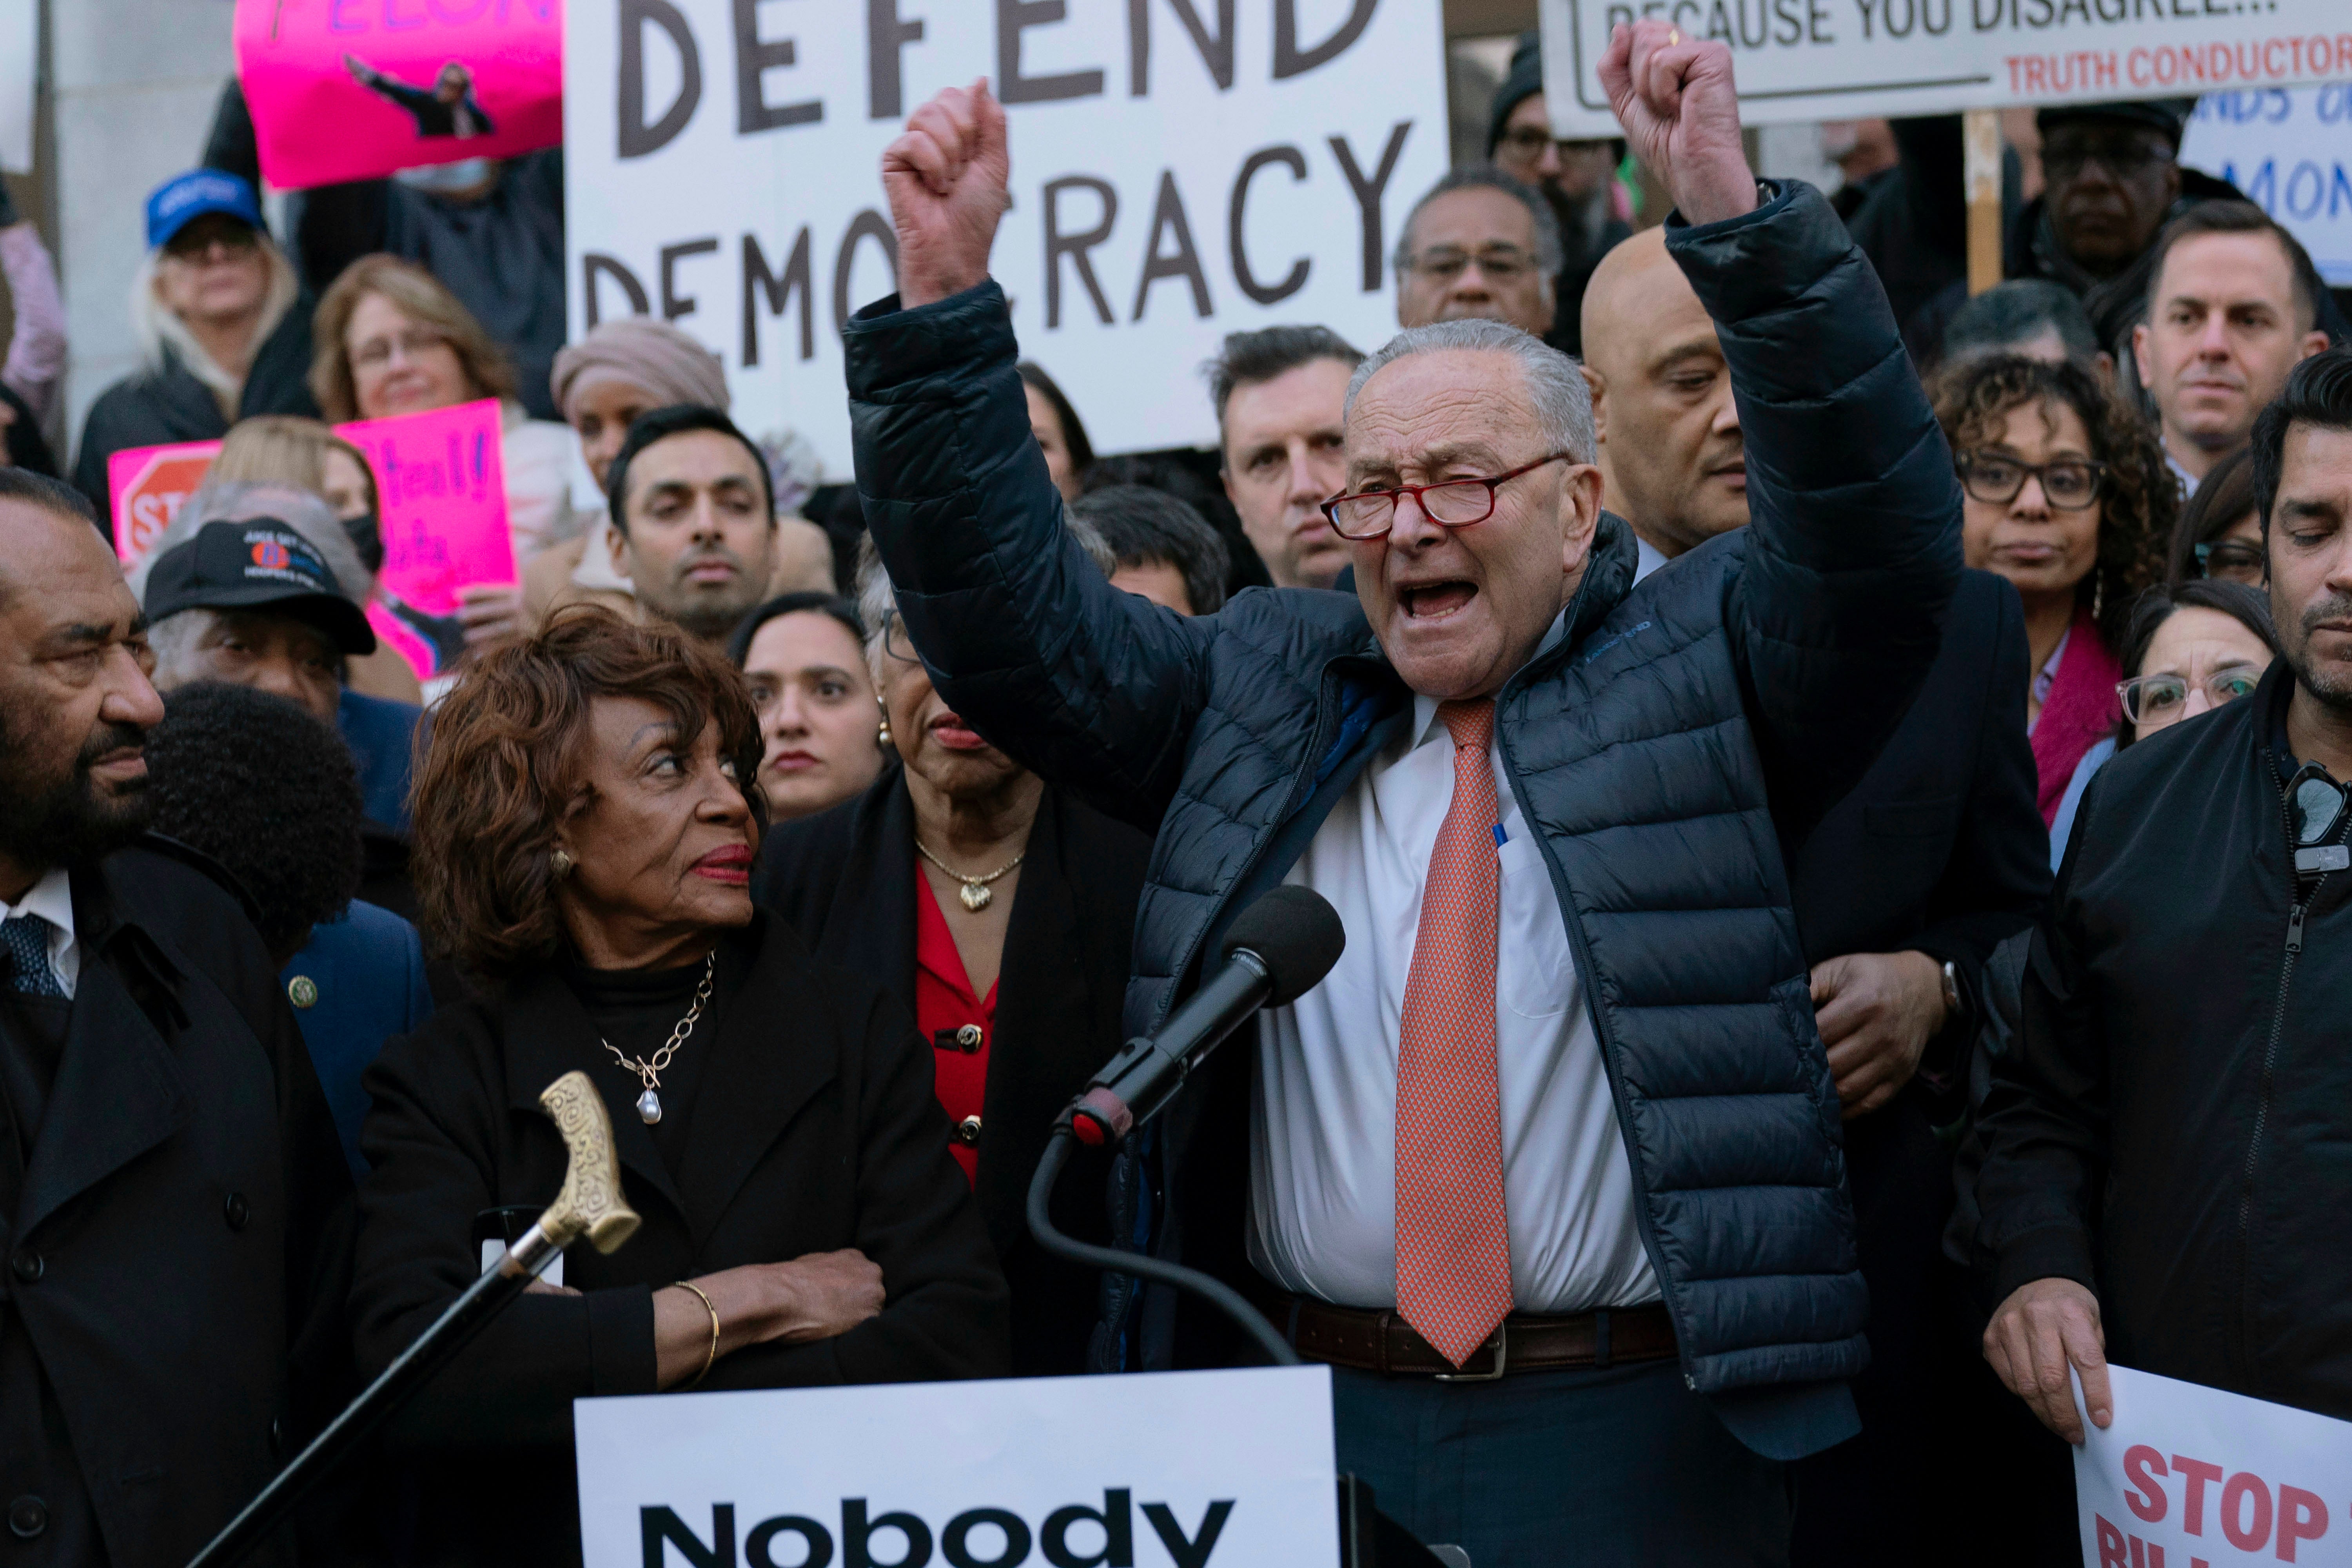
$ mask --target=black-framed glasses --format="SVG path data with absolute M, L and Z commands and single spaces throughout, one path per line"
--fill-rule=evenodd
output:
M 1381 538 L 1392 530 L 1397 505 L 1402 497 L 1412 496 L 1430 521 L 1450 530 L 1473 525 L 1491 517 L 1500 485 L 1553 461 L 1575 460 L 1570 453 L 1556 452 L 1495 477 L 1455 479 L 1427 485 L 1397 487 L 1340 495 L 1320 504 L 1334 531 L 1344 538 L 1360 541 Z
M 1454 247 L 1437 247 L 1403 259 L 1406 270 L 1448 284 L 1461 276 L 1474 260 L 1484 276 L 1497 282 L 1512 281 L 1536 269 L 1536 258 L 1517 247 L 1498 244 L 1472 253 Z
M 2260 668 L 2247 665 L 2230 667 L 2209 674 L 2203 680 L 2192 683 L 2184 676 L 2168 673 L 2152 674 L 2117 683 L 2116 689 L 2127 719 L 2135 725 L 2169 722 L 2181 717 L 2192 689 L 2203 689 L 2211 707 L 2217 708 L 2254 692 L 2264 671 Z
M 1530 163 L 1539 159 L 1548 145 L 1555 147 L 1563 160 L 1590 150 L 1607 148 L 1608 139 L 1555 139 L 1544 129 L 1532 125 L 1521 125 L 1505 132 L 1498 144 L 1497 152 L 1506 152 Z
M 260 235 L 247 224 L 226 215 L 205 215 L 183 226 L 163 247 L 166 255 L 181 261 L 201 259 L 216 245 L 232 257 L 248 254 L 259 247 Z
M 2041 161 L 2046 180 L 2063 183 L 2078 177 L 2089 163 L 2095 162 L 2114 175 L 2128 179 L 2155 165 L 2175 162 L 2173 152 L 2144 142 L 2104 146 L 2044 148 Z
M 2192 549 L 2201 577 L 2260 585 L 2267 580 L 2266 560 L 2261 546 L 2242 540 L 2226 539 L 2198 543 Z
M 919 663 L 919 656 L 913 647 L 901 615 L 894 609 L 885 617 L 883 644 L 885 652 L 891 658 L 908 663 Z
M 2082 510 L 2094 505 L 2105 489 L 2107 465 L 2088 458 L 2061 458 L 2036 466 L 2018 458 L 1987 451 L 1965 451 L 1956 456 L 1956 468 L 1966 490 L 1974 499 L 1991 504 L 2006 504 L 2016 499 L 2028 477 L 2037 479 L 2049 504 L 2062 510 Z

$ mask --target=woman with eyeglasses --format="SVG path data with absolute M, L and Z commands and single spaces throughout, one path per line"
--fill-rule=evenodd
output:
M 2113 736 L 2086 751 L 2071 779 L 2052 825 L 2051 846 L 2053 873 L 2063 859 L 2076 809 L 2093 774 L 2116 752 L 2156 732 L 2252 694 L 2279 651 L 2264 593 L 2240 582 L 2194 578 L 2150 589 L 2131 608 L 2124 638 L 2123 678 L 2116 687 L 2123 717 Z
M 2243 584 L 2260 589 L 2267 584 L 2268 574 L 2263 536 L 2255 500 L 2250 447 L 2225 458 L 2212 468 L 2180 510 L 2168 562 L 2167 582 L 2175 584 L 2199 577 Z
M 1965 492 L 1962 542 L 1967 565 L 2001 574 L 2016 587 L 2022 602 L 2031 658 L 2025 712 L 2038 773 L 2038 805 L 2049 824 L 2082 758 L 2116 723 L 2122 622 L 2132 597 L 2159 576 L 2159 552 L 2174 523 L 2177 489 L 2150 430 L 2090 369 L 2072 362 L 2047 363 L 2011 354 L 1968 361 L 1948 373 L 1937 390 L 1937 409 Z
M 1013 1368 L 1017 1376 L 1108 1370 L 1088 1365 L 1090 1335 L 1100 1316 L 1100 1276 L 1044 1255 L 1025 1226 L 1025 1195 L 1057 1112 L 1118 1049 L 1136 911 L 1150 847 L 1150 836 L 1092 809 L 999 751 L 947 705 L 912 647 L 889 581 L 868 542 L 859 569 L 859 611 L 890 759 L 872 785 L 850 802 L 771 828 L 762 846 L 753 896 L 794 926 L 820 959 L 877 980 L 930 1042 L 950 1150 L 971 1182 L 1010 1289 Z M 1107 1243 L 1107 1155 L 1084 1152 L 1056 1187 L 1054 1215 L 1073 1235 Z M 1117 563 L 1092 528 L 1074 521 L 1072 531 L 1107 577 Z

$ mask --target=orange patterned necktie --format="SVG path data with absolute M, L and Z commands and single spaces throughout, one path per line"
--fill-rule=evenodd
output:
M 1452 801 L 1431 858 L 1402 1011 L 1396 1110 L 1396 1270 L 1399 1315 L 1454 1365 L 1461 1367 L 1508 1314 L 1513 1304 L 1501 1142 L 1496 1014 L 1499 874 L 1496 829 L 1501 813 L 1489 757 L 1495 704 L 1490 699 L 1442 703 L 1437 711 L 1455 744 Z

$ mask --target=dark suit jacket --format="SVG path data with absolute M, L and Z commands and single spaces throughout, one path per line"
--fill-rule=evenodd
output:
M 579 1558 L 571 1408 L 575 1397 L 656 1392 L 652 1291 L 677 1280 L 742 1265 L 855 1247 L 882 1268 L 888 1299 L 882 1313 L 838 1338 L 746 1348 L 719 1361 L 700 1388 L 737 1389 L 998 1376 L 1005 1372 L 1004 1288 L 947 1140 L 927 1047 L 875 984 L 816 963 L 783 923 L 762 912 L 733 942 L 746 969 L 715 1029 L 688 1047 L 708 1049 L 683 1169 L 674 1178 L 633 1107 L 639 1082 L 604 1061 L 587 1015 L 552 968 L 514 978 L 498 995 L 444 1007 L 422 1031 L 390 1042 L 364 1079 L 374 1102 L 362 1134 L 362 1237 L 352 1304 L 362 1371 L 379 1372 L 479 1274 L 475 1216 L 490 1207 L 544 1205 L 562 1185 L 566 1147 L 536 1097 L 563 1072 L 583 1067 L 606 1098 L 629 1201 L 644 1218 L 638 1233 L 609 1258 L 581 1243 L 567 1252 L 564 1282 L 581 1296 L 526 1295 L 508 1308 L 392 1426 L 394 1451 L 416 1457 L 421 1500 L 414 1562 L 571 1563 Z
M 25 1563 L 165 1564 L 186 1562 L 270 1478 L 348 1392 L 348 1342 L 341 1310 L 348 1277 L 351 1183 L 308 1055 L 267 952 L 238 903 L 194 868 L 135 847 L 71 878 L 80 966 L 61 1056 L 28 1160 L 20 1170 L 8 1138 L 13 1206 L 0 1213 L 0 1444 L 9 1499 L 40 1498 L 48 1527 L 12 1549 Z M 253 1561 L 285 1562 L 282 1535 Z M 93 1513 L 104 1545 L 81 1538 Z
M 1097 1275 L 1047 1257 L 1030 1238 L 1025 1223 L 1025 1196 L 1057 1112 L 1117 1050 L 1134 918 L 1151 840 L 1048 785 L 1040 802 L 1009 918 L 984 1097 L 976 1188 L 980 1207 L 1012 1289 L 1014 1368 L 1021 1374 L 1080 1372 L 1099 1312 Z M 893 765 L 855 802 L 770 830 L 756 876 L 755 895 L 794 924 L 823 958 L 875 977 L 913 1016 L 916 866 L 912 808 L 899 767 Z M 1066 1231 L 1097 1242 L 1108 1240 L 1107 1157 L 1087 1152 L 1072 1162 L 1056 1190 L 1054 1215 Z

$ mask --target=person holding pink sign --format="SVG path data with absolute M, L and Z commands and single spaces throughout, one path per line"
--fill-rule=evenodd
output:
M 514 561 L 518 565 L 579 530 L 567 499 L 572 436 L 565 426 L 530 419 L 513 396 L 516 383 L 509 362 L 474 317 L 430 272 L 395 257 L 378 255 L 357 261 L 325 292 L 315 321 L 312 388 L 332 421 L 375 420 L 446 408 L 488 397 L 499 397 L 505 411 L 501 458 Z M 509 584 L 477 584 L 459 590 L 467 645 L 478 647 L 520 633 L 524 627 L 521 589 Z

